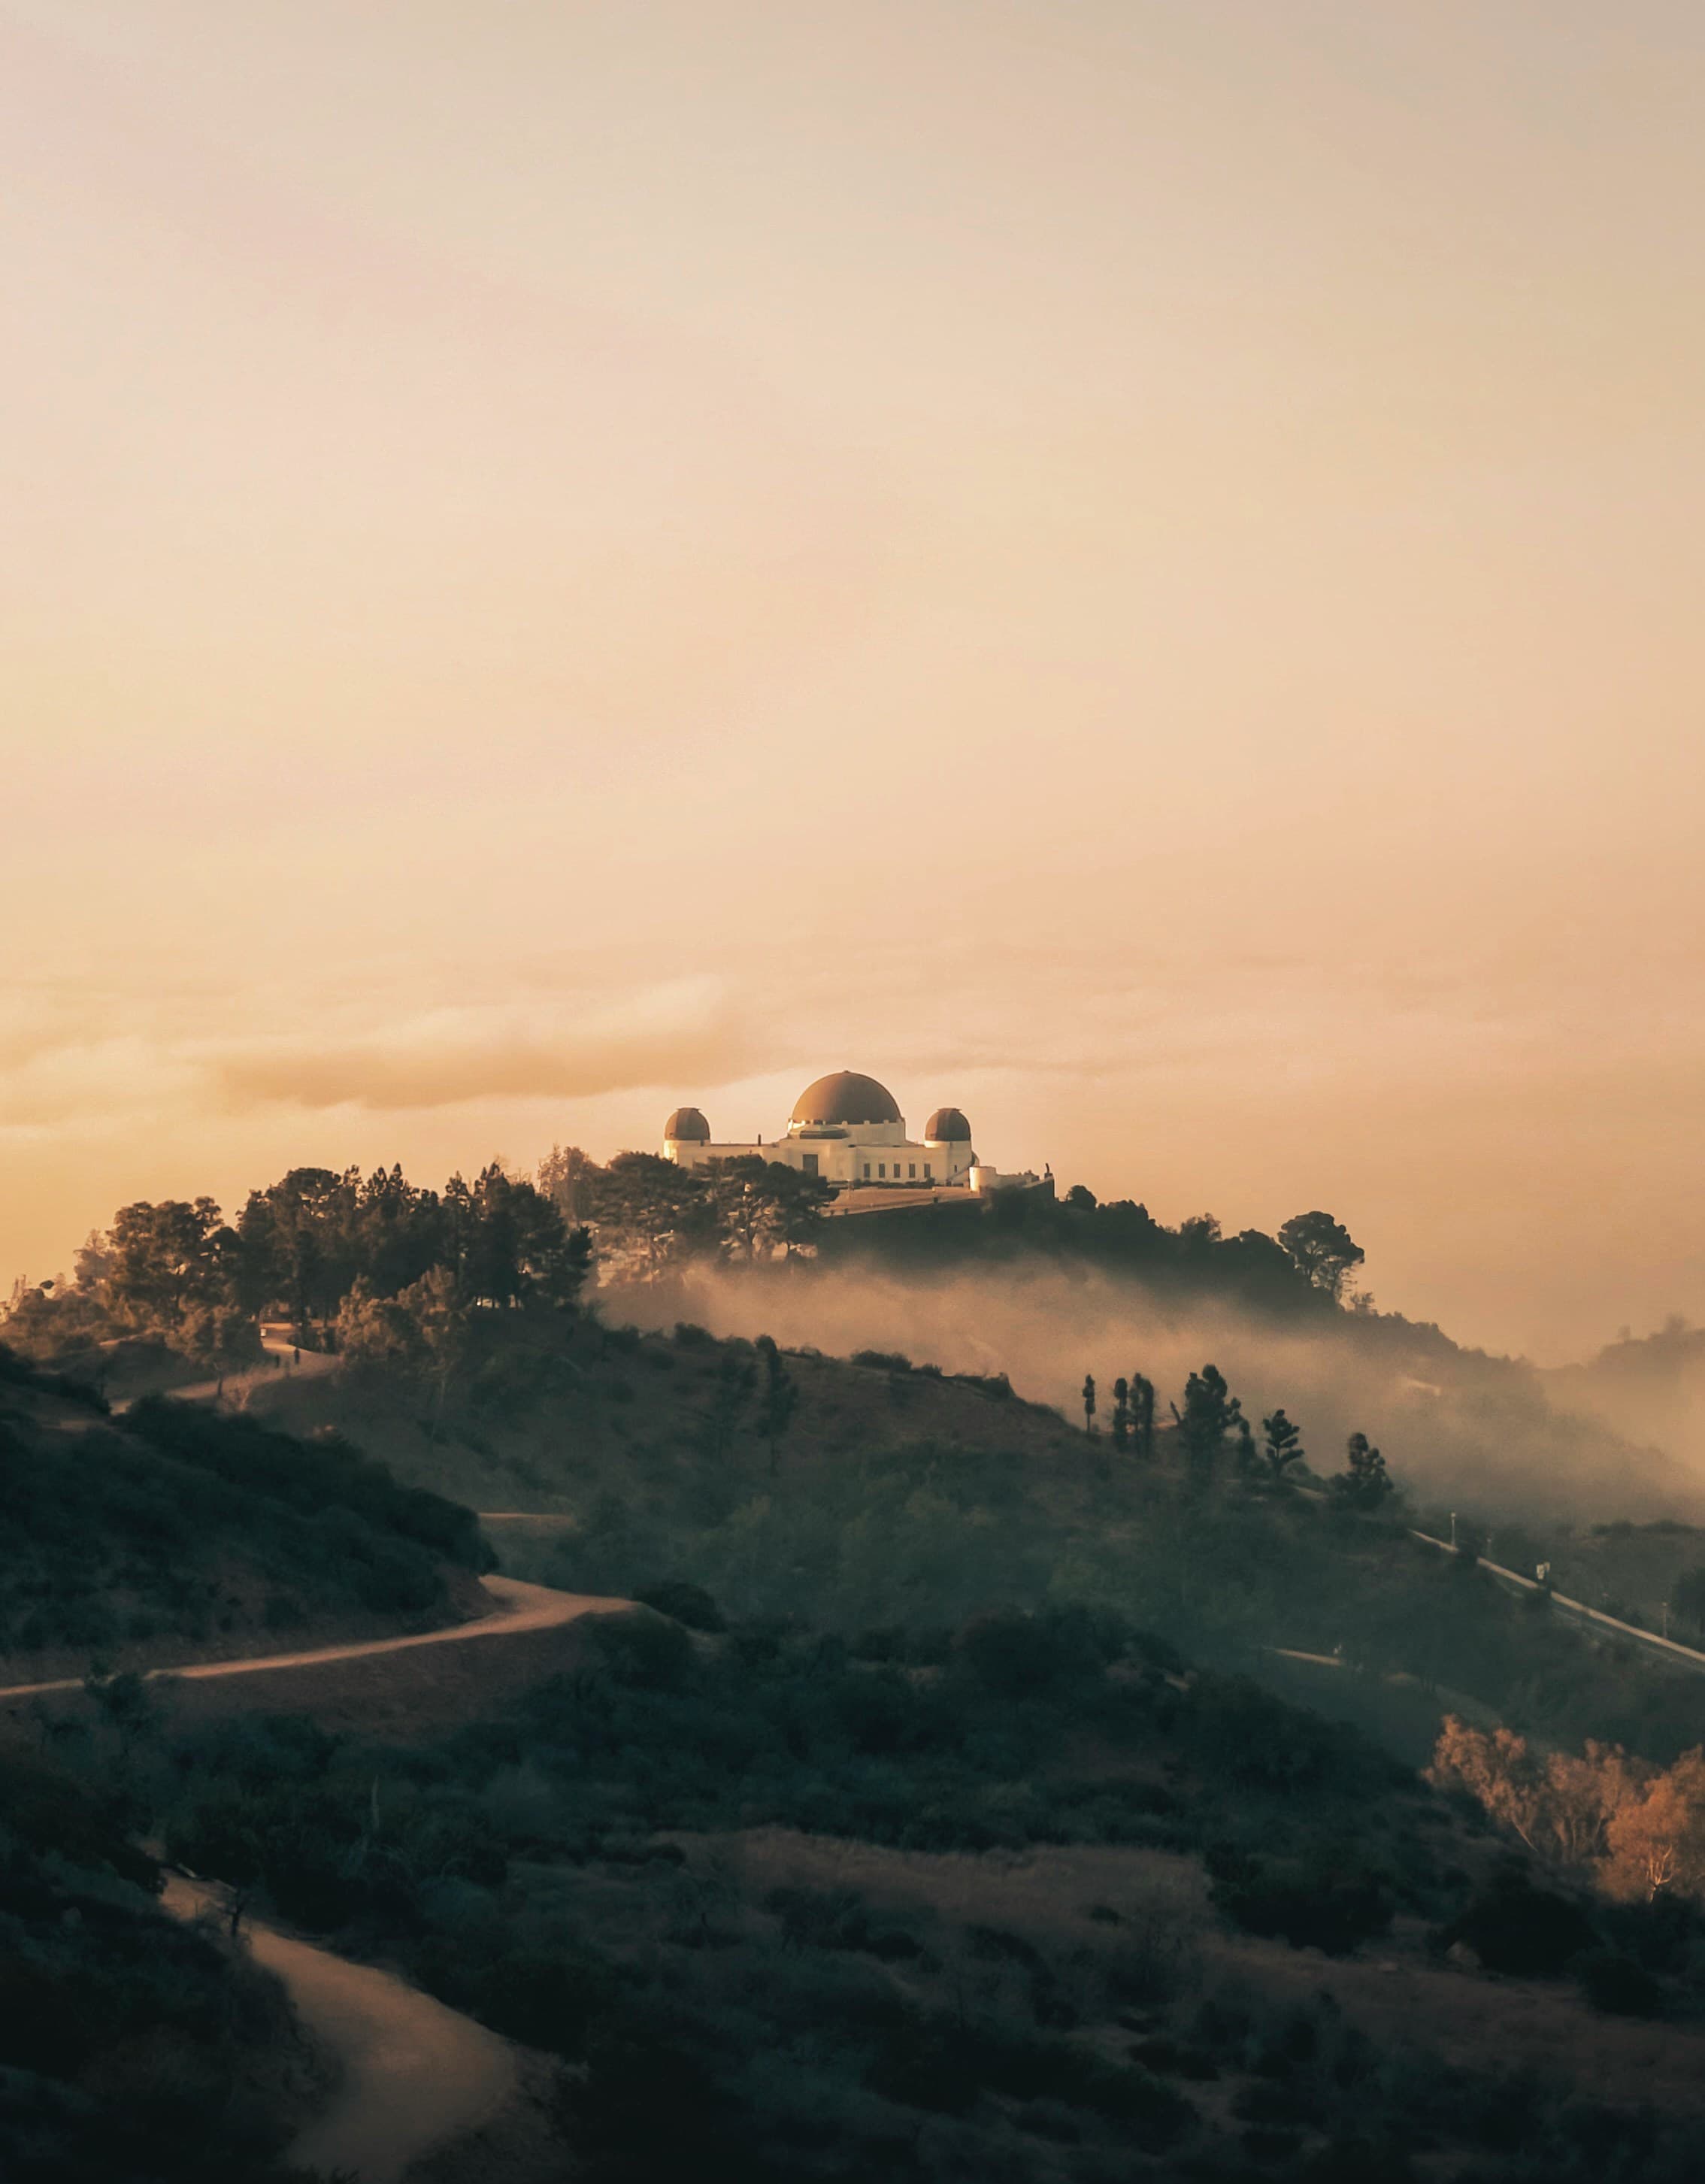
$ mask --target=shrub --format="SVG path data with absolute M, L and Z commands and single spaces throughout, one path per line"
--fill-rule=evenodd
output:
M 619 1682 L 650 1685 L 668 1691 L 680 1690 L 688 1680 L 694 1658 L 691 1640 L 680 1623 L 653 1612 L 642 1610 L 593 1618 L 593 1631 L 606 1665 Z
M 1282 1937 L 1295 1947 L 1314 1947 L 1329 1954 L 1346 1954 L 1363 1941 L 1390 1928 L 1394 1906 L 1379 1885 L 1366 1872 L 1312 1870 L 1300 1865 L 1217 1851 L 1208 1853 L 1214 1903 L 1242 1929 L 1261 1936 Z
M 1566 1897 L 1535 1887 L 1520 1873 L 1506 1871 L 1475 1897 L 1438 1935 L 1439 1945 L 1447 1948 L 1459 1941 L 1474 1950 L 1487 1970 L 1517 1976 L 1556 1976 L 1597 1941 L 1594 1930 L 1581 1907 Z
M 1631 1958 L 1610 1949 L 1589 1950 L 1574 1966 L 1587 2000 L 1594 2008 L 1604 2014 L 1642 2018 L 1657 2016 L 1663 2008 L 1663 1992 L 1649 1974 Z
M 1105 1667 L 1088 1617 L 1070 1611 L 1033 1615 L 1017 1608 L 1005 1608 L 974 1616 L 958 1631 L 953 1645 L 960 1661 L 993 1696 L 1011 1701 L 1045 1697 L 1070 1684 L 1102 1676 Z
M 663 1580 L 635 1592 L 637 1601 L 689 1629 L 710 1635 L 722 1634 L 727 1625 L 710 1594 L 703 1588 L 679 1577 Z

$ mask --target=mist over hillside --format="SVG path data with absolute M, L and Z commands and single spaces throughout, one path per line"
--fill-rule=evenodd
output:
M 1653 1334 L 1638 1339 L 1625 1332 L 1587 1361 L 1545 1371 L 1540 1377 L 1550 1400 L 1560 1407 L 1608 1422 L 1622 1431 L 1660 1446 L 1690 1473 L 1705 1476 L 1705 1332 L 1675 1314 Z
M 605 1291 L 606 1312 L 649 1329 L 688 1319 L 723 1335 L 771 1334 L 781 1343 L 844 1356 L 861 1349 L 896 1351 L 950 1372 L 1007 1373 L 1018 1393 L 1080 1418 L 1079 1391 L 1086 1372 L 1106 1389 L 1117 1376 L 1141 1372 L 1167 1397 L 1209 1358 L 1219 1366 L 1253 1418 L 1281 1405 L 1304 1426 L 1306 1445 L 1319 1469 L 1335 1468 L 1349 1434 L 1365 1430 L 1379 1443 L 1393 1471 L 1420 1501 L 1457 1498 L 1485 1514 L 1546 1513 L 1559 1518 L 1691 1517 L 1705 1509 L 1705 1478 L 1637 1432 L 1619 1431 L 1611 1400 L 1593 1415 L 1556 1399 L 1556 1379 L 1524 1362 L 1463 1349 L 1439 1329 L 1378 1312 L 1323 1312 L 1300 1323 L 1078 1264 L 1021 1260 L 973 1271 L 881 1269 L 869 1263 L 720 1270 L 698 1266 L 677 1282 Z

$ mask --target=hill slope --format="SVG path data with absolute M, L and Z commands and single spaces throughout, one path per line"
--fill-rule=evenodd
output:
M 1536 1608 L 1524 1611 L 1474 1569 L 1413 1543 L 1398 1517 L 1357 1514 L 1334 1497 L 1279 1490 L 1238 1468 L 1229 1444 L 1206 1491 L 1185 1467 L 1168 1427 L 1147 1458 L 1013 1396 L 1005 1383 L 911 1370 L 903 1359 L 780 1358 L 798 1401 L 773 1447 L 766 1432 L 765 1360 L 753 1347 L 684 1328 L 671 1337 L 504 1314 L 477 1323 L 477 1346 L 449 1400 L 423 1379 L 391 1368 L 354 1367 L 263 1392 L 299 1434 L 327 1424 L 384 1457 L 397 1474 L 502 1511 L 545 1512 L 551 1524 L 490 1526 L 510 1570 L 574 1591 L 637 1597 L 673 1579 L 704 1586 L 733 1615 L 793 1616 L 851 1637 L 899 1626 L 942 1632 L 983 1607 L 1067 1601 L 1117 1609 L 1209 1661 L 1271 1674 L 1271 1646 L 1340 1657 L 1368 1674 L 1337 1680 L 1346 1703 L 1415 1756 L 1428 1744 L 1449 1690 L 1557 1738 L 1613 1736 L 1663 1761 L 1705 1736 L 1705 1684 L 1619 1661 Z M 1397 1672 L 1419 1680 L 1397 1689 L 1380 1680 Z M 1314 1702 L 1334 1704 L 1330 1678 Z
M 475 1573 L 490 1561 L 471 1513 L 417 1488 L 403 1487 L 336 1437 L 301 1444 L 248 1418 L 231 1418 L 157 1398 L 144 1400 L 120 1420 L 106 1416 L 98 1397 L 0 1352 L 0 1467 L 3 1467 L 7 1522 L 0 1535 L 0 1681 L 25 1681 L 81 1671 L 97 1655 L 115 1667 L 173 1663 L 252 1652 L 313 1635 L 359 1635 L 460 1617 L 478 1603 Z

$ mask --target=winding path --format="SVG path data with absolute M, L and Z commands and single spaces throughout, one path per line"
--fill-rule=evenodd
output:
M 519 2081 L 513 2052 L 502 2038 L 386 1972 L 343 1958 L 252 1920 L 247 1927 L 254 1958 L 281 1977 L 305 2031 L 339 2064 L 339 2079 L 326 2104 L 288 2151 L 293 2166 L 359 2178 L 360 2184 L 396 2184 L 421 2157 L 492 2120 L 516 2094 Z M 257 1674 L 554 1627 L 588 1614 L 630 1608 L 630 1601 L 567 1593 L 493 1575 L 482 1581 L 503 1610 L 478 1622 L 404 1637 L 150 1673 L 191 1679 Z M 169 1880 L 164 1904 L 179 1917 L 220 1908 L 219 1891 L 182 1875 Z M 0 1690 L 0 1700 L 82 1687 L 72 1680 Z
M 144 1672 L 144 1681 L 168 1678 L 185 1681 L 253 1674 L 382 1655 L 434 1645 L 466 1643 L 565 1624 L 588 1614 L 619 1613 L 634 1607 L 630 1600 L 565 1593 L 553 1588 L 492 1574 L 481 1582 L 499 1605 L 496 1613 L 432 1631 L 277 1654 L 155 1669 Z M 84 1679 L 73 1677 L 0 1688 L 0 1702 L 84 1689 Z
M 314 1377 L 338 1370 L 343 1362 L 339 1356 L 300 1349 L 286 1336 L 263 1329 L 259 1340 L 267 1362 L 262 1365 L 238 1368 L 215 1379 L 143 1392 L 157 1392 L 173 1401 L 192 1402 L 215 1401 L 242 1408 L 248 1395 L 258 1388 L 279 1386 L 293 1376 Z M 121 1415 L 142 1398 L 139 1393 L 113 1404 L 114 1414 Z
M 449 2141 L 491 2120 L 516 2092 L 519 2081 L 513 2053 L 502 2038 L 381 1970 L 350 1962 L 259 1923 L 248 1922 L 246 1930 L 254 1959 L 281 1978 L 304 2030 L 340 2066 L 340 2077 L 326 2105 L 288 2149 L 292 2165 L 332 2175 L 352 2172 L 364 2184 L 396 2184 L 415 2161 Z M 218 1891 L 175 1875 L 165 1888 L 165 1908 L 184 1919 L 221 1908 Z

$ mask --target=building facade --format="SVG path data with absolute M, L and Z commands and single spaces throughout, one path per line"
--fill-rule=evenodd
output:
M 981 1191 L 1039 1181 L 1029 1173 L 1005 1177 L 978 1160 L 967 1117 L 956 1106 L 942 1106 L 931 1114 L 920 1139 L 911 1139 L 894 1097 L 878 1080 L 860 1072 L 842 1070 L 816 1079 L 797 1100 L 783 1135 L 770 1141 L 734 1142 L 713 1140 L 706 1118 L 697 1107 L 680 1106 L 666 1120 L 661 1149 L 663 1156 L 687 1167 L 747 1156 L 778 1162 L 822 1178 L 840 1193 Z

